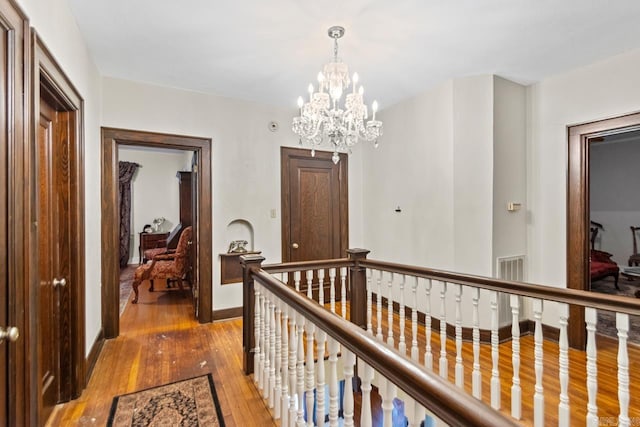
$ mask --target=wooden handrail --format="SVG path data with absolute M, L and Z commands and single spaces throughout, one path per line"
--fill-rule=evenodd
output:
M 319 260 L 271 264 L 263 265 L 262 268 L 269 273 L 277 273 L 308 270 L 313 269 L 321 269 L 332 268 L 349 267 L 353 266 L 354 262 L 348 258 L 340 258 L 338 259 Z
M 549 286 L 504 280 L 480 276 L 470 275 L 407 265 L 375 260 L 366 259 L 359 262 L 361 267 L 438 280 L 470 286 L 478 288 L 551 301 L 558 302 L 634 315 L 640 315 L 640 299 L 596 293 L 566 288 L 558 288 Z
M 479 400 L 472 397 L 433 373 L 425 371 L 423 367 L 403 356 L 394 349 L 366 334 L 360 328 L 325 309 L 314 301 L 302 296 L 273 277 L 266 270 L 252 266 L 248 272 L 253 280 L 257 281 L 267 288 L 271 293 L 293 308 L 320 328 L 385 377 L 391 379 L 396 385 L 424 407 L 451 426 L 516 426 L 517 424 Z

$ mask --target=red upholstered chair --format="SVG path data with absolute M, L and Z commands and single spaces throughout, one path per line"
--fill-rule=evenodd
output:
M 616 289 L 620 289 L 618 285 L 619 269 L 618 265 L 611 259 L 612 254 L 602 251 L 592 249 L 590 259 L 590 273 L 591 281 L 598 280 L 611 275 L 614 279 L 614 284 Z
M 138 299 L 138 286 L 145 280 L 150 280 L 150 291 L 154 292 L 154 280 L 159 279 L 176 280 L 181 290 L 183 289 L 183 279 L 188 275 L 190 264 L 190 249 L 192 237 L 192 227 L 190 226 L 183 230 L 174 253 L 168 253 L 155 255 L 152 261 L 137 268 L 134 275 L 133 288 L 135 295 L 134 299 L 132 303 L 137 303 Z

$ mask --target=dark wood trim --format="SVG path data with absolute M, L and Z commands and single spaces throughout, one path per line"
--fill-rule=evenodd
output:
M 288 262 L 291 258 L 291 250 L 290 246 L 291 236 L 291 232 L 289 225 L 291 220 L 290 215 L 290 189 L 289 158 L 311 159 L 315 158 L 331 160 L 332 152 L 316 150 L 315 156 L 311 156 L 311 150 L 307 149 L 287 147 L 281 147 L 281 234 L 282 262 Z M 345 256 L 349 244 L 348 240 L 349 236 L 348 181 L 348 156 L 344 153 L 339 153 L 340 159 L 339 163 L 340 179 L 340 209 L 341 225 L 340 248 L 341 256 Z
M 101 175 L 102 239 L 102 325 L 106 339 L 117 337 L 119 333 L 119 271 L 118 256 L 119 246 L 117 234 L 113 232 L 119 225 L 118 198 L 118 145 L 125 145 L 166 148 L 190 151 L 194 151 L 199 161 L 197 177 L 198 183 L 197 241 L 200 248 L 197 252 L 198 276 L 198 319 L 202 324 L 212 321 L 212 237 L 211 138 L 205 138 L 102 127 L 102 171 Z
M 73 286 L 69 286 L 69 328 L 62 340 L 67 343 L 71 354 L 63 354 L 62 373 L 69 380 L 61 383 L 60 397 L 64 400 L 74 399 L 80 395 L 86 383 L 85 378 L 85 265 L 84 172 L 84 102 L 79 92 L 57 62 L 51 52 L 32 28 L 31 35 L 32 68 L 31 87 L 31 118 L 39 117 L 41 90 L 54 97 L 57 103 L 57 109 L 68 112 L 73 126 L 70 130 L 69 154 L 70 174 L 70 221 L 75 231 L 74 239 L 71 239 L 69 281 Z M 34 335 L 32 341 L 37 343 L 38 320 L 37 315 L 37 293 L 39 285 L 37 281 L 37 264 L 30 264 L 30 286 L 35 309 L 30 312 L 30 328 Z M 31 191 L 35 192 L 36 178 L 35 163 L 32 157 L 36 151 L 29 148 L 29 159 L 27 177 L 29 175 Z M 37 260 L 38 235 L 36 228 L 32 226 L 29 240 L 30 250 L 33 259 Z M 31 148 L 36 146 L 38 120 L 31 120 L 30 140 Z M 35 199 L 32 199 L 28 219 L 30 224 L 34 224 L 37 217 Z M 37 360 L 37 353 L 33 349 L 31 356 Z M 38 386 L 31 391 L 39 396 Z M 37 374 L 37 367 L 33 361 L 33 372 Z
M 90 350 L 85 362 L 86 368 L 86 382 L 88 383 L 91 377 L 94 368 L 105 342 L 104 334 L 101 328 Z
M 3 396 L 7 405 L 7 419 L 3 420 L 8 425 L 34 425 L 37 421 L 36 407 L 33 406 L 34 396 L 31 385 L 37 375 L 33 369 L 33 362 L 30 358 L 35 331 L 31 329 L 31 318 L 32 310 L 30 285 L 28 287 L 32 254 L 29 247 L 30 225 L 27 217 L 31 196 L 29 183 L 27 179 L 31 128 L 30 107 L 31 98 L 32 58 L 29 20 L 15 0 L 1 0 L 0 5 L 0 24 L 6 36 L 3 69 L 4 76 L 2 95 L 3 146 L 0 150 L 0 168 L 2 172 L 0 194 L 3 205 L 0 209 L 0 261 L 4 264 L 0 269 L 8 297 L 8 301 L 2 301 L 7 318 L 2 326 L 16 326 L 21 333 L 17 342 L 1 344 L 7 358 L 7 384 L 1 384 L 0 395 L 8 385 L 12 398 L 8 399 Z
M 327 335 L 333 338 L 384 377 L 393 379 L 393 383 L 447 424 L 456 425 L 495 426 L 516 426 L 515 422 L 498 411 L 494 411 L 486 404 L 459 390 L 455 385 L 440 377 L 435 373 L 426 371 L 422 365 L 391 349 L 369 334 L 362 333 L 362 329 L 330 312 L 289 287 L 284 286 L 268 273 L 258 267 L 246 267 L 245 280 L 254 280 L 264 286 L 275 296 L 291 307 L 318 328 L 327 332 Z
M 629 115 L 570 126 L 567 130 L 568 139 L 567 198 L 567 289 L 590 290 L 589 259 L 589 223 L 590 219 L 589 198 L 589 151 L 590 142 L 594 138 L 617 134 L 635 130 L 640 128 L 640 113 L 634 113 Z M 575 306 L 570 308 L 569 327 L 569 345 L 573 348 L 584 350 L 586 343 L 586 332 L 584 320 L 584 309 Z
M 215 310 L 213 311 L 212 316 L 213 321 L 216 321 L 241 317 L 243 316 L 243 306 L 238 306 L 240 307 L 235 307 L 231 308 Z

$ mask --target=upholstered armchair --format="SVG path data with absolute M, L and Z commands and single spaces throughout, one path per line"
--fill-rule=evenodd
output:
M 183 230 L 176 248 L 175 252 L 155 255 L 151 261 L 137 268 L 134 275 L 133 288 L 135 295 L 132 303 L 137 304 L 139 292 L 138 288 L 144 280 L 150 280 L 150 291 L 154 292 L 154 279 L 177 280 L 180 290 L 183 290 L 183 281 L 186 277 L 189 271 L 190 265 L 190 249 L 192 238 L 192 227 L 190 226 Z

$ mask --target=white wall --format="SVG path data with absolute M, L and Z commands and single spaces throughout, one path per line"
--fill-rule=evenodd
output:
M 217 310 L 242 305 L 242 288 L 240 284 L 220 285 L 219 253 L 226 253 L 229 243 L 226 228 L 231 221 L 242 218 L 253 225 L 256 250 L 261 250 L 268 263 L 281 261 L 280 164 L 280 146 L 298 146 L 298 142 L 290 128 L 291 121 L 296 112 L 294 102 L 289 110 L 204 94 L 109 78 L 103 81 L 103 126 L 206 137 L 212 139 L 213 237 L 213 308 Z M 361 183 L 361 160 L 357 149 L 349 160 L 350 246 L 362 246 L 362 228 L 360 221 L 362 212 Z M 279 132 L 272 132 L 267 128 L 270 121 L 277 121 L 280 125 Z M 276 209 L 277 218 L 270 218 L 270 209 Z
M 596 248 L 613 254 L 612 259 L 622 265 L 627 265 L 628 259 L 633 252 L 633 243 L 630 226 L 640 226 L 640 197 L 638 197 L 638 185 L 640 178 L 640 139 L 611 143 L 592 143 L 590 147 L 590 197 L 591 219 L 602 224 L 605 230 L 599 232 L 596 242 Z
M 180 150 L 170 150 L 129 146 L 120 146 L 118 154 L 119 160 L 133 162 L 140 165 L 136 172 L 132 181 L 131 228 L 130 234 L 131 238 L 129 264 L 135 264 L 139 263 L 139 235 L 145 224 L 152 224 L 155 218 L 164 217 L 165 221 L 158 231 L 169 232 L 179 223 L 179 182 L 176 176 L 177 171 L 181 171 L 185 165 L 185 152 Z
M 101 247 L 100 226 L 101 222 L 100 173 L 100 132 L 101 83 L 98 71 L 89 53 L 66 0 L 17 0 L 29 18 L 30 22 L 81 95 L 84 101 L 85 209 L 85 252 L 92 255 L 87 257 L 85 298 L 86 304 L 86 333 L 85 352 L 88 353 L 99 332 L 101 325 L 101 273 L 100 262 Z

